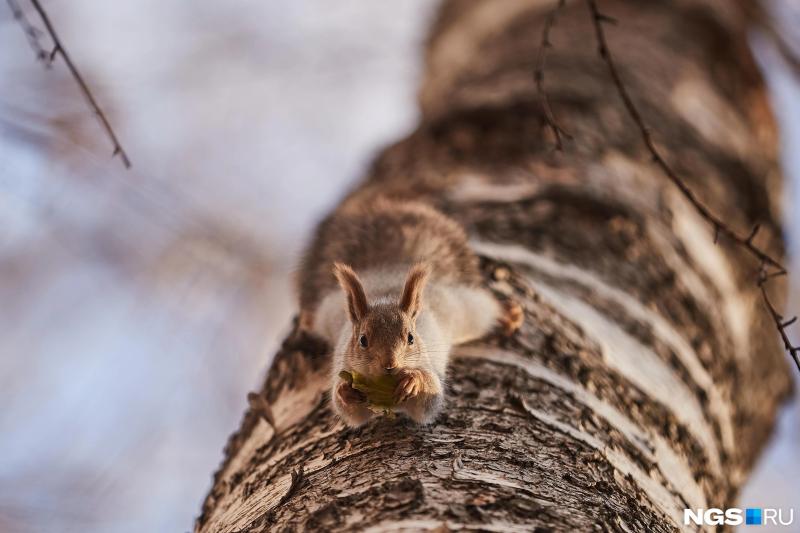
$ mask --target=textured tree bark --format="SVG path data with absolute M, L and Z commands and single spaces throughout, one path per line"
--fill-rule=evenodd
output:
M 420 94 L 423 118 L 415 134 L 384 151 L 353 195 L 385 194 L 426 199 L 464 224 L 481 259 L 489 287 L 524 304 L 527 322 L 513 338 L 494 338 L 456 349 L 450 371 L 448 405 L 435 424 L 420 429 L 404 421 L 377 420 L 360 429 L 348 429 L 335 419 L 327 403 L 328 359 L 322 347 L 293 333 L 277 355 L 262 390 L 232 437 L 196 524 L 196 532 L 307 530 L 409 530 L 469 528 L 498 531 L 564 530 L 672 531 L 683 528 L 683 508 L 729 507 L 770 432 L 778 405 L 790 393 L 789 369 L 755 291 L 756 264 L 724 240 L 715 245 L 713 232 L 652 164 L 599 59 L 588 8 L 582 1 L 567 2 L 551 32 L 544 83 L 558 121 L 573 137 L 559 153 L 547 126 L 533 76 L 544 19 L 553 3 L 534 0 L 451 0 L 444 5 L 427 46 L 427 73 Z M 608 41 L 623 76 L 667 159 L 710 208 L 741 229 L 762 223 L 760 238 L 779 235 L 780 178 L 776 163 L 776 134 L 762 82 L 746 44 L 746 22 L 733 2 L 700 1 L 642 2 L 601 1 L 600 8 L 620 22 L 607 27 Z M 781 241 L 774 236 L 768 248 L 780 255 Z

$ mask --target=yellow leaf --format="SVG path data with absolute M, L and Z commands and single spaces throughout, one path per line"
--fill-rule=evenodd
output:
M 339 377 L 351 384 L 353 388 L 362 392 L 366 395 L 368 406 L 374 413 L 389 415 L 393 414 L 391 410 L 395 407 L 394 398 L 394 392 L 398 383 L 398 379 L 395 375 L 385 374 L 375 377 L 369 377 L 354 371 L 350 372 L 343 371 L 339 373 Z

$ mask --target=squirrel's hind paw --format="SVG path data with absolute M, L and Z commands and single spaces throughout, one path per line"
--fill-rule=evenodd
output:
M 512 299 L 502 302 L 502 313 L 498 320 L 499 329 L 502 334 L 506 336 L 511 336 L 520 329 L 524 321 L 524 310 L 518 302 Z

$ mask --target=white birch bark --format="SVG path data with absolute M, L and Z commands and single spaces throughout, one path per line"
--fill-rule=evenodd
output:
M 427 72 L 420 94 L 423 117 L 416 133 L 384 151 L 353 195 L 390 194 L 427 200 L 464 224 L 483 263 L 487 286 L 524 304 L 526 323 L 512 339 L 493 338 L 456 349 L 450 369 L 447 406 L 435 424 L 421 429 L 403 421 L 377 420 L 360 429 L 345 429 L 329 409 L 327 355 L 309 338 L 290 338 L 276 357 L 262 391 L 231 440 L 195 528 L 197 532 L 361 530 L 614 531 L 671 531 L 682 528 L 683 509 L 730 506 L 771 430 L 777 407 L 789 392 L 788 367 L 756 293 L 753 278 L 756 266 L 727 242 L 715 243 L 712 231 L 651 163 L 596 53 L 592 23 L 584 2 L 567 3 L 552 31 L 544 82 L 558 120 L 574 137 L 557 154 L 532 78 L 545 14 L 552 3 L 533 0 L 451 0 L 444 5 L 427 47 Z M 764 88 L 746 43 L 746 22 L 733 2 L 601 2 L 601 9 L 620 21 L 606 30 L 619 67 L 667 159 L 707 204 L 740 228 L 762 223 L 762 236 L 779 234 L 780 179 L 776 164 L 776 135 Z

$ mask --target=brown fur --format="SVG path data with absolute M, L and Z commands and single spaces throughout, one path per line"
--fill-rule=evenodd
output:
M 428 274 L 428 268 L 422 265 L 415 265 L 408 274 L 404 286 L 403 296 L 400 303 L 386 302 L 368 305 L 365 292 L 357 275 L 348 267 L 337 263 L 335 268 L 337 277 L 347 296 L 349 310 L 353 307 L 349 302 L 363 298 L 364 308 L 351 315 L 351 324 L 353 331 L 347 350 L 350 355 L 348 358 L 355 368 L 365 374 L 376 375 L 416 363 L 417 356 L 424 347 L 423 341 L 418 337 L 416 329 L 416 318 L 422 304 L 421 300 L 424 287 Z M 359 341 L 362 335 L 367 339 L 367 347 L 362 346 Z M 413 343 L 408 343 L 409 333 L 414 337 Z
M 410 356 L 419 350 L 420 346 L 416 338 L 414 344 L 408 346 L 407 339 L 409 333 L 416 336 L 416 331 L 413 319 L 406 313 L 402 312 L 395 303 L 385 303 L 371 306 L 366 316 L 361 321 L 352 323 L 353 333 L 347 349 L 350 355 L 349 360 L 353 366 L 360 372 L 369 375 L 380 375 L 386 371 L 402 367 L 409 363 Z M 368 344 L 366 348 L 362 347 L 358 342 L 361 335 L 366 336 Z
M 460 225 L 432 207 L 417 201 L 398 201 L 380 197 L 366 201 L 355 199 L 344 204 L 320 224 L 311 245 L 304 257 L 297 278 L 300 306 L 305 315 L 312 314 L 323 297 L 338 286 L 332 267 L 337 262 L 347 264 L 357 272 L 385 266 L 405 266 L 409 268 L 416 263 L 425 263 L 429 268 L 431 277 L 445 282 L 476 286 L 481 280 L 477 259 L 468 246 L 466 234 Z
M 320 225 L 298 275 L 301 309 L 300 327 L 322 334 L 333 349 L 331 396 L 334 409 L 348 425 L 359 425 L 373 417 L 364 397 L 338 376 L 341 369 L 369 376 L 394 375 L 398 379 L 394 393 L 397 407 L 419 424 L 434 420 L 444 401 L 443 383 L 450 349 L 454 341 L 466 342 L 490 332 L 492 321 L 498 318 L 499 306 L 492 294 L 482 287 L 477 258 L 468 245 L 466 233 L 458 224 L 430 206 L 419 202 L 392 200 L 382 197 L 369 199 L 352 197 Z M 344 323 L 344 310 L 337 306 L 337 280 L 345 297 L 348 320 Z M 430 282 L 434 285 L 426 291 L 434 295 L 426 299 L 423 313 L 423 297 Z M 329 296 L 336 297 L 325 302 L 324 311 L 317 308 Z
M 351 321 L 355 323 L 362 319 L 368 312 L 369 307 L 366 295 L 362 285 L 356 273 L 347 265 L 338 262 L 334 264 L 334 275 L 347 296 L 348 311 Z
M 410 271 L 404 286 L 400 301 L 400 309 L 412 317 L 416 317 L 422 306 L 422 296 L 425 284 L 430 274 L 428 267 L 424 264 L 416 264 Z

